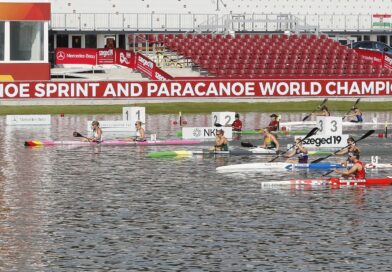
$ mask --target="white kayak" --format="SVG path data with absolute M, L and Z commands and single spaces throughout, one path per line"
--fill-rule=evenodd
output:
M 291 122 L 284 122 L 280 123 L 280 127 L 292 128 L 305 127 L 313 127 L 317 126 L 317 122 L 315 121 L 295 121 Z M 345 121 L 347 122 L 342 122 L 342 125 L 347 127 L 364 126 L 380 126 L 391 125 L 392 123 L 388 122 L 383 122 L 385 123 L 379 122 L 359 122 L 361 123 L 353 122 L 349 122 Z
M 298 169 L 324 170 L 334 169 L 339 168 L 343 168 L 342 164 L 336 163 L 328 163 L 330 162 L 322 163 L 297 163 L 273 162 L 274 163 L 265 162 L 263 163 L 257 163 L 237 164 L 218 167 L 217 166 L 216 170 L 222 172 L 236 172 L 259 171 L 284 171 Z M 365 165 L 365 169 L 392 169 L 392 163 L 387 164 L 375 163 L 369 163 Z

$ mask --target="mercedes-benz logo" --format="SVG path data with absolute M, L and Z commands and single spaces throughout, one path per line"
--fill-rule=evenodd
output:
M 56 58 L 59 60 L 64 60 L 66 56 L 64 52 L 63 51 L 59 51 L 58 53 L 57 51 Z
M 201 129 L 197 128 L 196 127 L 193 131 L 193 136 L 198 137 L 202 136 L 201 135 Z

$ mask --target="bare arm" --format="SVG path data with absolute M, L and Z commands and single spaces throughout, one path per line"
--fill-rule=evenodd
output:
M 361 170 L 359 165 L 352 165 L 354 166 L 347 170 L 340 170 L 336 169 L 335 172 L 339 174 L 347 176 L 355 174 L 355 172 Z

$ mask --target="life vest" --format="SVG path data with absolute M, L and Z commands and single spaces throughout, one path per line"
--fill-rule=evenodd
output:
M 306 154 L 302 152 L 301 152 L 299 148 L 296 148 L 296 154 L 298 159 L 298 163 L 308 163 L 308 154 Z
M 276 148 L 276 145 L 274 141 L 272 141 L 271 136 L 266 136 L 264 140 L 265 145 L 267 149 L 271 149 Z
M 361 165 L 362 169 L 355 172 L 355 178 L 358 179 L 365 179 L 366 175 L 365 168 L 362 162 L 360 161 L 358 161 L 353 165 L 357 164 Z

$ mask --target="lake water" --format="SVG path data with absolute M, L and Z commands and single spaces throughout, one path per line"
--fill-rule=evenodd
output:
M 5 117 L 0 117 L 0 260 L 0 271 L 390 271 L 392 235 L 392 187 L 296 190 L 286 189 L 262 190 L 260 181 L 283 180 L 292 178 L 317 177 L 324 173 L 307 171 L 231 174 L 215 172 L 216 167 L 236 163 L 266 161 L 265 157 L 239 157 L 215 156 L 153 159 L 146 156 L 149 151 L 160 150 L 199 149 L 203 147 L 168 147 L 162 146 L 138 147 L 128 146 L 62 147 L 25 148 L 22 143 L 28 139 L 72 139 L 73 130 L 85 133 L 87 120 L 120 120 L 119 116 L 52 116 L 52 126 L 29 128 L 5 126 Z M 373 135 L 359 143 L 363 150 L 363 161 L 369 161 L 371 155 L 379 155 L 381 162 L 391 162 L 392 138 L 381 139 Z M 179 128 L 171 123 L 178 118 L 174 115 L 151 115 L 147 119 L 148 131 L 157 134 L 159 138 L 174 138 Z M 268 114 L 249 113 L 243 116 L 246 128 L 260 127 L 269 122 Z M 184 116 L 190 126 L 209 126 L 210 115 Z M 379 121 L 392 120 L 392 113 L 366 114 L 367 119 L 378 117 Z M 369 177 L 392 175 L 390 171 L 373 170 L 368 172 Z M 304 115 L 284 114 L 287 121 L 299 121 Z M 363 134 L 362 130 L 349 132 L 357 138 Z M 256 141 L 259 136 L 248 136 L 243 139 Z M 288 138 L 281 138 L 284 145 L 293 140 Z

